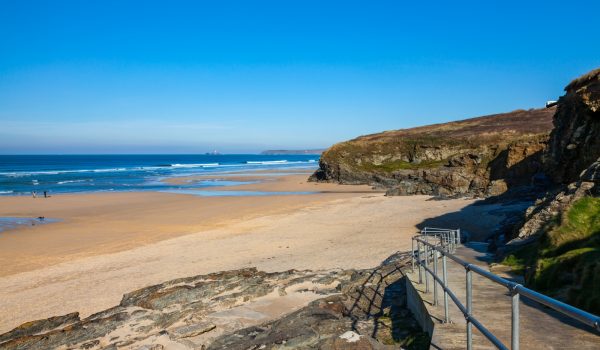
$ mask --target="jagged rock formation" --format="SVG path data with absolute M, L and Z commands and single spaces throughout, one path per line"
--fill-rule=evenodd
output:
M 600 69 L 597 69 L 571 82 L 565 89 L 566 94 L 559 99 L 557 111 L 554 117 L 554 128 L 550 137 L 549 146 L 544 158 L 546 171 L 556 182 L 566 184 L 578 181 L 580 173 L 600 156 Z
M 337 182 L 347 184 L 367 184 L 387 188 L 390 195 L 428 194 L 442 196 L 468 195 L 473 196 L 484 196 L 501 194 L 511 187 L 531 184 L 534 176 L 541 170 L 541 156 L 551 129 L 551 120 L 555 108 L 523 110 L 453 122 L 363 136 L 353 140 L 337 144 L 324 152 L 320 160 L 320 169 L 312 175 L 311 180 Z
M 213 350 L 230 349 L 234 350 L 287 348 L 341 349 L 396 349 L 400 346 L 411 349 L 427 348 L 429 342 L 427 334 L 418 331 L 418 326 L 406 307 L 404 274 L 401 270 L 409 257 L 405 254 L 391 256 L 378 268 L 363 272 L 360 277 L 343 289 L 342 294 L 318 300 L 306 307 L 279 320 L 256 327 L 250 327 L 218 338 L 207 348 Z
M 404 276 L 401 269 L 406 263 L 407 255 L 395 255 L 375 269 L 362 271 L 351 270 L 314 272 L 294 270 L 276 273 L 261 272 L 253 268 L 222 272 L 173 280 L 126 294 L 119 305 L 90 316 L 82 320 L 77 313 L 26 323 L 0 336 L 0 349 L 164 349 L 168 348 L 189 349 L 264 349 L 278 348 L 285 344 L 286 348 L 304 348 L 314 346 L 325 349 L 385 349 L 387 344 L 408 345 L 416 340 L 427 341 L 427 337 L 421 334 L 415 321 L 405 307 L 404 283 L 398 281 Z
M 553 221 L 563 213 L 576 201 L 586 196 L 600 196 L 600 158 L 587 169 L 582 172 L 578 181 L 551 191 L 544 197 L 536 201 L 535 205 L 528 208 L 525 214 L 525 221 L 519 225 L 516 231 L 512 236 L 514 237 L 508 244 L 509 246 L 519 245 L 531 242 L 548 230 Z
M 512 230 L 509 243 L 498 252 L 500 256 L 506 255 L 503 261 L 525 272 L 526 283 L 534 288 L 591 312 L 600 313 L 600 246 L 599 242 L 600 198 L 600 68 L 572 81 L 565 89 L 566 94 L 559 99 L 552 133 L 543 158 L 545 171 L 555 183 L 554 188 L 527 210 L 523 221 Z
M 559 99 L 557 109 L 553 119 L 554 127 L 551 133 L 548 147 L 545 151 L 543 157 L 544 164 L 543 168 L 558 185 L 555 189 L 527 210 L 525 220 L 514 235 L 512 245 L 542 234 L 550 223 L 575 201 L 586 195 L 598 195 L 600 148 L 600 69 L 596 69 L 576 79 L 565 88 L 566 94 Z

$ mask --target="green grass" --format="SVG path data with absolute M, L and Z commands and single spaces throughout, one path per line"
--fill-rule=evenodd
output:
M 512 267 L 514 272 L 526 272 L 530 266 L 536 270 L 531 274 L 525 274 L 528 285 L 539 291 L 561 299 L 570 304 L 594 313 L 600 313 L 600 198 L 584 197 L 573 204 L 562 217 L 546 233 L 539 242 L 522 248 L 507 256 L 501 263 Z
M 561 223 L 547 234 L 541 242 L 542 246 L 536 268 L 536 272 L 532 279 L 532 285 L 536 288 L 561 298 L 574 305 L 595 313 L 600 313 L 600 198 L 585 197 L 575 202 L 563 217 Z
M 512 272 L 521 275 L 525 275 L 527 271 L 535 266 L 537 255 L 538 246 L 536 242 L 522 247 L 516 250 L 504 258 L 501 262 L 504 265 L 511 267 Z
M 550 232 L 547 238 L 544 254 L 558 254 L 580 246 L 583 241 L 593 240 L 591 242 L 587 242 L 586 246 L 590 243 L 595 243 L 595 245 L 600 245 L 600 237 L 595 237 L 600 231 L 600 198 L 584 197 L 573 204 L 562 221 L 560 226 Z

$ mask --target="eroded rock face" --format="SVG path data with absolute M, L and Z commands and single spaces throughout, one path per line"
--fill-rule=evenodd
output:
M 354 282 L 343 286 L 342 293 L 314 301 L 306 307 L 283 318 L 260 326 L 243 329 L 223 336 L 215 340 L 207 349 L 213 350 L 278 349 L 282 348 L 301 349 L 313 348 L 318 349 L 395 349 L 407 343 L 408 339 L 419 342 L 425 347 L 428 343 L 428 337 L 419 331 L 417 324 L 406 307 L 405 284 L 402 269 L 409 256 L 396 255 L 389 259 L 376 269 L 360 272 Z
M 512 236 L 515 237 L 509 242 L 509 246 L 527 243 L 537 238 L 546 232 L 552 222 L 569 208 L 571 204 L 586 196 L 596 196 L 600 195 L 600 178 L 599 174 L 600 164 L 600 160 L 593 164 L 581 174 L 580 181 L 561 187 L 557 190 L 550 192 L 543 198 L 538 200 L 535 205 L 528 208 L 525 215 L 525 221 Z
M 546 231 L 555 218 L 567 210 L 573 202 L 585 196 L 600 196 L 600 69 L 596 69 L 572 82 L 565 88 L 566 94 L 559 99 L 556 113 L 553 118 L 554 128 L 551 134 L 548 146 L 544 153 L 543 164 L 544 169 L 557 184 L 556 188 L 527 210 L 525 220 L 512 235 L 513 239 L 511 245 L 529 241 L 538 237 Z
M 521 111 L 411 129 L 386 132 L 362 137 L 335 145 L 322 154 L 319 169 L 311 177 L 311 181 L 326 181 L 350 184 L 368 184 L 387 189 L 388 195 L 427 194 L 441 196 L 487 196 L 500 194 L 512 187 L 531 185 L 533 177 L 542 170 L 542 155 L 552 126 L 551 119 L 554 111 L 550 109 Z
M 274 273 L 266 273 L 253 268 L 222 272 L 173 280 L 126 294 L 119 305 L 80 320 L 77 313 L 26 323 L 0 336 L 0 349 L 181 349 L 202 349 L 208 346 L 215 349 L 249 349 L 254 344 L 262 348 L 274 348 L 286 342 L 288 348 L 300 348 L 310 344 L 322 344 L 322 348 L 351 349 L 361 344 L 362 348 L 383 348 L 383 342 L 400 342 L 419 333 L 416 324 L 404 306 L 404 284 L 397 281 L 403 276 L 401 269 L 406 263 L 408 257 L 399 255 L 394 257 L 376 269 L 361 271 L 350 270 L 336 271 L 289 271 Z M 358 341 L 350 342 L 340 336 L 357 326 L 359 330 Z M 375 331 L 377 323 L 389 324 L 391 331 Z M 392 327 L 392 316 L 395 323 L 405 325 L 397 330 Z
M 568 184 L 579 180 L 580 173 L 589 167 L 600 155 L 600 69 L 597 69 L 575 80 L 565 88 L 566 94 L 559 99 L 557 111 L 553 120 L 554 128 L 550 136 L 549 146 L 544 156 L 545 168 L 556 183 Z

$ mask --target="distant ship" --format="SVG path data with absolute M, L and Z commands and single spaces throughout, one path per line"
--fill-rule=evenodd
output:
M 211 151 L 213 152 L 208 152 L 204 154 L 206 155 L 221 155 L 221 153 L 216 150 Z

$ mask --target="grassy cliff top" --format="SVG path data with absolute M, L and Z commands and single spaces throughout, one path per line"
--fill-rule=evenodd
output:
M 404 169 L 416 169 L 436 167 L 441 166 L 449 155 L 466 150 L 476 150 L 482 146 L 492 148 L 498 145 L 506 145 L 516 140 L 535 139 L 548 136 L 553 126 L 552 122 L 556 107 L 544 109 L 516 110 L 511 112 L 468 119 L 452 122 L 391 131 L 362 136 L 349 141 L 339 143 L 331 147 L 322 154 L 321 164 L 345 164 L 349 167 L 365 171 L 388 172 Z M 429 154 L 424 154 L 419 150 L 427 148 L 437 150 Z M 421 159 L 417 162 L 411 161 L 417 158 Z
M 531 135 L 549 133 L 553 127 L 552 122 L 552 118 L 557 108 L 553 107 L 552 108 L 521 110 L 517 110 L 510 112 L 479 117 L 446 123 L 429 125 L 407 129 L 403 129 L 362 136 L 351 141 L 384 141 L 396 139 L 425 139 L 444 138 L 459 139 L 482 138 L 495 138 L 499 136 L 514 136 Z
M 600 68 L 597 68 L 577 78 L 572 81 L 566 86 L 564 90 L 568 92 L 573 92 L 583 87 L 600 81 Z

